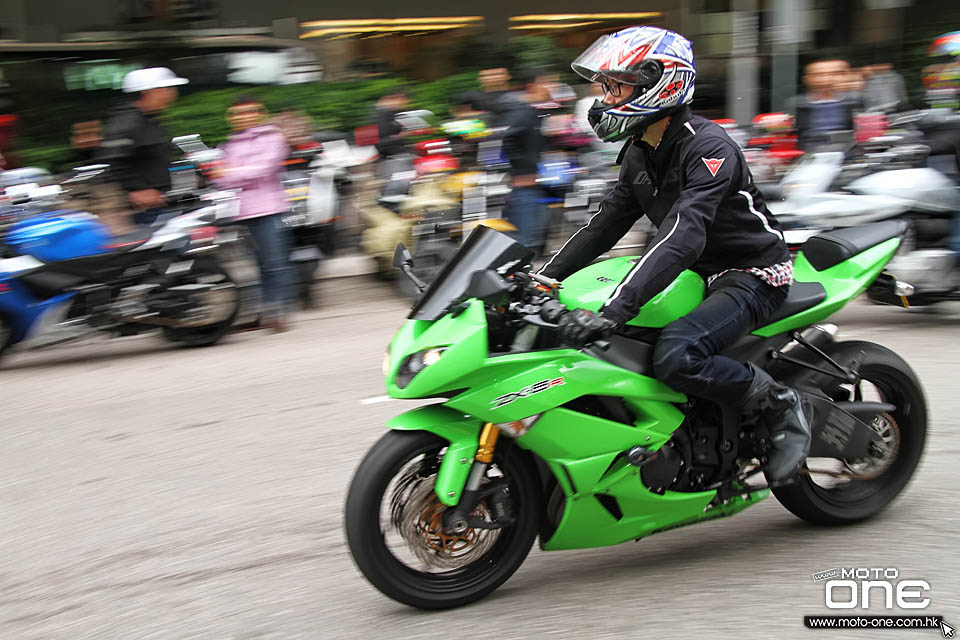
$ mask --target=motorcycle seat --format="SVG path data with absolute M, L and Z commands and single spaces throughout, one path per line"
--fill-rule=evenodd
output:
M 891 220 L 859 226 L 844 228 L 816 235 L 807 240 L 803 247 L 802 252 L 810 264 L 818 271 L 823 271 L 888 240 L 902 235 L 909 225 L 904 221 Z
M 787 297 L 783 304 L 769 317 L 762 324 L 768 325 L 811 308 L 826 299 L 827 293 L 822 284 L 818 282 L 801 282 L 795 281 L 791 286 Z
M 105 248 L 115 252 L 124 252 L 132 250 L 146 243 L 153 235 L 153 229 L 140 229 L 126 234 L 115 235 L 110 242 Z

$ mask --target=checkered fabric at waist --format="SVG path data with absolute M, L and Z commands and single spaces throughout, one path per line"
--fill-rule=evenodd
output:
M 719 273 L 709 276 L 707 283 L 708 286 L 721 276 L 732 271 L 739 271 L 749 273 L 758 277 L 768 284 L 774 287 L 790 286 L 793 282 L 793 265 L 791 260 L 771 266 L 763 268 L 753 267 L 738 269 L 728 269 Z

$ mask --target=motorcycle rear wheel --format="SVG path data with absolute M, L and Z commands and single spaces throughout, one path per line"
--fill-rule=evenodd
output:
M 240 294 L 236 284 L 223 266 L 214 261 L 199 264 L 189 275 L 190 280 L 197 281 L 203 278 L 217 278 L 226 285 L 230 286 L 233 293 L 233 308 L 225 319 L 209 324 L 200 326 L 164 327 L 163 332 L 166 339 L 186 347 L 199 347 L 212 346 L 221 340 L 230 330 L 238 314 L 240 306 Z
M 791 484 L 774 488 L 773 493 L 781 504 L 800 518 L 815 524 L 831 525 L 852 524 L 872 517 L 881 511 L 902 492 L 918 466 L 925 443 L 927 427 L 927 406 L 922 387 L 916 375 L 905 361 L 889 349 L 869 342 L 850 341 L 831 344 L 823 350 L 844 367 L 858 361 L 861 379 L 870 385 L 879 398 L 866 398 L 895 404 L 897 409 L 884 419 L 895 437 L 895 456 L 876 473 L 863 474 L 863 478 L 849 477 L 831 487 L 822 485 L 815 470 L 800 476 Z M 815 381 L 825 390 L 840 391 L 835 379 L 819 376 Z M 847 470 L 855 472 L 865 461 L 845 461 Z
M 515 520 L 512 525 L 492 530 L 471 528 L 458 536 L 444 536 L 436 526 L 445 508 L 434 496 L 435 475 L 446 441 L 430 433 L 415 431 L 391 431 L 384 435 L 368 453 L 356 471 L 347 496 L 345 516 L 345 531 L 350 551 L 359 570 L 381 592 L 399 602 L 422 609 L 441 609 L 457 607 L 483 598 L 504 583 L 524 561 L 537 535 L 542 506 L 538 480 L 531 464 L 526 464 L 517 450 L 498 451 L 487 475 L 506 480 Z M 490 515 L 482 500 L 473 515 Z

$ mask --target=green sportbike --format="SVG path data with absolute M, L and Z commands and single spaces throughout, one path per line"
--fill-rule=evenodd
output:
M 559 342 L 557 320 L 565 308 L 599 309 L 633 267 L 637 258 L 614 258 L 590 265 L 559 284 L 529 271 L 530 252 L 504 234 L 479 226 L 427 287 L 393 339 L 384 362 L 387 390 L 392 398 L 433 400 L 388 421 L 389 430 L 369 451 L 354 474 L 346 502 L 344 530 L 357 567 L 376 588 L 401 603 L 428 609 L 455 607 L 478 600 L 505 582 L 521 565 L 537 537 L 544 551 L 607 546 L 734 514 L 773 494 L 789 511 L 813 523 L 833 525 L 861 521 L 879 512 L 904 489 L 919 461 L 926 437 L 927 407 L 920 381 L 905 361 L 887 348 L 865 341 L 836 341 L 836 326 L 819 324 L 866 289 L 896 252 L 906 225 L 885 222 L 831 232 L 809 239 L 795 261 L 795 282 L 784 305 L 768 322 L 724 353 L 739 360 L 753 362 L 803 393 L 813 431 L 812 448 L 804 470 L 789 483 L 771 487 L 762 476 L 769 435 L 756 416 L 678 393 L 652 377 L 651 356 L 658 329 L 692 310 L 704 298 L 704 280 L 688 270 L 640 310 L 622 333 L 575 350 Z M 398 246 L 397 265 L 412 277 L 409 256 Z

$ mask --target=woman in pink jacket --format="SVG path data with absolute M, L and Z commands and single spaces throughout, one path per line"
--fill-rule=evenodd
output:
M 282 215 L 288 208 L 281 180 L 283 164 L 289 153 L 284 137 L 278 128 L 263 123 L 267 114 L 263 105 L 256 97 L 243 96 L 228 109 L 227 118 L 234 132 L 223 147 L 223 167 L 216 179 L 218 187 L 232 189 L 241 188 L 238 220 L 247 226 L 253 239 L 261 275 L 263 308 L 259 327 L 272 328 L 277 332 L 286 330 L 285 316 L 292 297 L 293 278 L 289 262 L 289 244 L 288 233 L 282 222 Z

